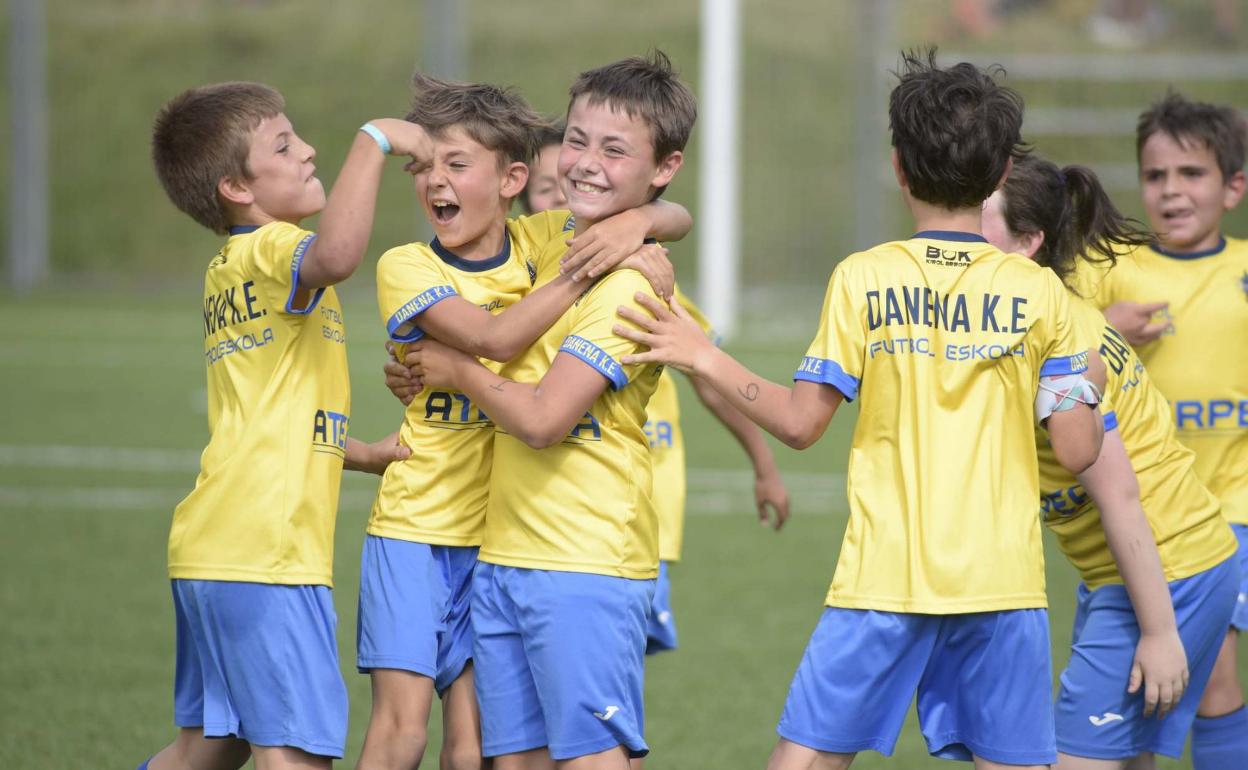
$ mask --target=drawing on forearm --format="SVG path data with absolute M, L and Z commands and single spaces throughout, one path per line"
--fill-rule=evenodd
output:
M 760 390 L 759 386 L 755 383 L 750 383 L 744 388 L 738 388 L 739 394 L 746 400 L 752 402 L 756 400 L 759 394 Z

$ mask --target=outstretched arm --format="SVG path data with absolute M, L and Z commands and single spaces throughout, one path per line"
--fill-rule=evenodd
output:
M 1153 534 L 1140 503 L 1138 482 L 1118 431 L 1112 429 L 1105 436 L 1097 462 L 1077 477 L 1099 508 L 1106 538 L 1130 598 L 1141 632 L 1127 692 L 1136 693 L 1143 685 L 1146 717 L 1156 711 L 1158 718 L 1165 716 L 1178 702 L 1187 686 L 1189 675 L 1184 648 L 1178 633 L 1173 606 Z
M 479 357 L 501 362 L 509 361 L 533 344 L 592 284 L 590 280 L 563 274 L 539 287 L 510 307 L 494 314 L 458 296 L 453 296 L 432 305 L 414 320 L 421 329 L 438 340 L 458 350 Z M 666 249 L 655 244 L 644 244 L 618 264 L 618 268 L 637 268 L 659 290 L 659 286 L 666 285 L 669 295 L 675 278 L 671 265 L 666 258 Z
M 618 308 L 620 317 L 635 324 L 640 330 L 618 323 L 613 330 L 616 334 L 649 347 L 649 351 L 625 356 L 620 360 L 624 364 L 656 362 L 670 365 L 706 381 L 734 408 L 787 445 L 799 449 L 808 448 L 822 435 L 844 396 L 835 387 L 800 380 L 790 389 L 760 377 L 715 346 L 683 307 L 673 300 L 670 307 L 639 293 L 635 299 L 653 315 L 649 316 L 626 307 Z
M 749 457 L 754 470 L 756 507 L 760 521 L 764 525 L 771 523 L 776 531 L 780 530 L 789 517 L 789 495 L 777 467 L 770 447 L 758 428 L 750 419 L 730 405 L 710 384 L 693 375 L 690 380 L 695 392 L 705 407 L 732 433 Z

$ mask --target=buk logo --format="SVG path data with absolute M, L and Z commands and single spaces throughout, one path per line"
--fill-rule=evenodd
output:
M 1125 717 L 1116 713 L 1107 711 L 1100 716 L 1092 715 L 1088 716 L 1090 723 L 1098 728 L 1115 721 L 1123 721 Z
M 934 246 L 927 246 L 926 251 L 926 262 L 929 264 L 964 267 L 969 265 L 971 261 L 969 252 L 965 251 L 957 251 L 938 248 Z

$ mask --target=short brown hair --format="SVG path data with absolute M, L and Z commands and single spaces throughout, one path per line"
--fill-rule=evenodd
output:
M 999 66 L 981 69 L 965 61 L 943 69 L 937 64 L 935 47 L 903 52 L 899 81 L 889 96 L 889 123 L 892 144 L 910 192 L 916 199 L 951 210 L 979 205 L 993 193 L 1005 173 L 1012 158 L 1019 159 L 1027 152 L 1021 140 L 1023 101 L 1017 92 L 998 83 L 995 76 L 1004 72 Z
M 660 161 L 677 151 L 683 150 L 688 141 L 697 117 L 696 99 L 686 85 L 680 81 L 667 54 L 656 48 L 648 58 L 631 57 L 582 73 L 570 88 L 571 103 L 584 96 L 591 105 L 606 104 L 646 123 L 651 131 L 655 160 Z
M 1225 181 L 1244 168 L 1245 160 L 1245 122 L 1243 116 L 1234 107 L 1191 101 L 1172 89 L 1165 96 L 1140 115 L 1137 125 L 1137 163 L 1144 145 L 1152 135 L 1163 132 L 1181 145 L 1194 142 L 1207 146 L 1214 154 Z
M 457 83 L 416 72 L 413 76 L 413 102 L 406 119 L 421 126 L 435 139 L 450 128 L 460 127 L 475 141 L 498 155 L 500 167 L 512 162 L 530 163 L 539 152 L 541 132 L 549 128 L 549 122 L 536 113 L 515 90 L 482 83 Z
M 227 82 L 193 88 L 172 99 L 161 108 L 154 123 L 152 142 L 152 157 L 160 182 L 173 203 L 197 222 L 219 234 L 226 234 L 231 223 L 228 212 L 217 194 L 218 183 L 224 178 L 251 179 L 248 161 L 251 134 L 261 121 L 284 112 L 284 99 L 275 89 L 258 83 Z

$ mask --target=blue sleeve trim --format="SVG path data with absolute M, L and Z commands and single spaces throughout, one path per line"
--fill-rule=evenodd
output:
M 1039 376 L 1044 377 L 1057 376 L 1082 373 L 1088 369 L 1087 353 L 1083 352 L 1072 356 L 1048 359 L 1042 365 Z
M 806 381 L 830 385 L 840 390 L 848 401 L 853 401 L 857 396 L 860 383 L 859 379 L 846 373 L 838 363 L 832 360 L 806 356 L 802 361 L 793 377 L 794 381 Z
M 602 349 L 590 341 L 575 335 L 567 336 L 561 346 L 560 351 L 569 353 L 592 367 L 609 380 L 614 390 L 619 390 L 628 385 L 628 379 L 621 365 Z
M 309 234 L 302 239 L 293 251 L 291 265 L 292 287 L 285 308 L 285 312 L 298 315 L 307 315 L 313 311 L 321 299 L 325 291 L 325 287 L 318 287 L 315 291 L 309 304 L 304 308 L 295 308 L 295 299 L 300 288 L 299 281 L 299 275 L 302 262 L 308 249 L 316 239 L 317 234 Z
M 414 318 L 441 300 L 458 294 L 451 285 L 439 285 L 426 290 L 410 300 L 398 309 L 386 323 L 389 338 L 397 342 L 414 342 L 425 336 L 423 331 L 412 322 Z
M 1103 415 L 1103 423 L 1104 431 L 1108 432 L 1118 428 L 1118 419 L 1115 411 L 1111 411 Z

